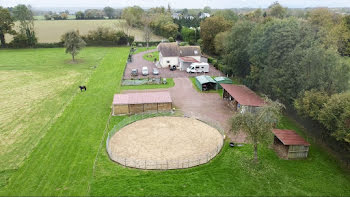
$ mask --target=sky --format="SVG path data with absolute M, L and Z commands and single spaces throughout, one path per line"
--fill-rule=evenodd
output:
M 14 6 L 18 4 L 23 4 L 30 5 L 35 8 L 46 7 L 59 7 L 63 8 L 66 7 L 68 8 L 73 7 L 81 7 L 85 8 L 90 7 L 102 7 L 109 6 L 117 8 L 121 8 L 129 6 L 138 5 L 144 8 L 162 6 L 166 7 L 169 3 L 172 8 L 180 9 L 181 8 L 202 8 L 206 6 L 210 6 L 212 8 L 240 8 L 244 7 L 253 8 L 265 8 L 277 0 L 0 0 L 0 6 L 6 7 L 10 7 Z M 350 7 L 350 0 L 279 0 L 279 3 L 286 7 L 293 8 L 318 7 Z

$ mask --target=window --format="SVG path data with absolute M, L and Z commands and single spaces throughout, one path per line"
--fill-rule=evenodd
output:
M 195 49 L 194 54 L 196 54 L 197 56 L 198 52 L 197 49 L 196 51 Z
M 169 59 L 167 62 L 168 63 L 170 63 Z

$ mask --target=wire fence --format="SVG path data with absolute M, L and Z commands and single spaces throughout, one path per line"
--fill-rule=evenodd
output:
M 196 166 L 207 163 L 217 155 L 221 150 L 224 144 L 224 132 L 218 125 L 209 123 L 202 120 L 196 119 L 203 122 L 217 129 L 223 137 L 219 144 L 214 148 L 206 153 L 188 158 L 178 158 L 175 160 L 141 160 L 130 158 L 121 157 L 116 154 L 111 150 L 109 146 L 109 142 L 112 136 L 118 131 L 122 128 L 130 124 L 139 120 L 155 117 L 162 116 L 182 117 L 189 118 L 189 117 L 177 114 L 173 112 L 166 112 L 162 113 L 147 113 L 130 116 L 124 119 L 116 125 L 113 128 L 108 134 L 106 145 L 106 149 L 110 159 L 124 166 L 129 167 L 141 169 L 154 170 L 162 170 L 177 169 L 188 168 Z

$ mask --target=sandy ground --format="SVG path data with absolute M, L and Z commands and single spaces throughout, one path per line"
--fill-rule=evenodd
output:
M 119 131 L 110 139 L 109 146 L 114 156 L 121 158 L 126 158 L 129 160 L 133 160 L 140 161 L 140 160 L 164 162 L 164 161 L 193 160 L 197 159 L 216 150 L 218 146 L 221 148 L 223 138 L 219 131 L 198 120 L 192 118 L 176 117 L 156 117 L 138 121 L 123 128 Z

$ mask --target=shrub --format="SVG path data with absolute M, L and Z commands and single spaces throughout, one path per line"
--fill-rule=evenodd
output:
M 311 90 L 312 91 L 307 91 L 302 94 L 299 98 L 294 101 L 294 106 L 298 113 L 300 115 L 304 117 L 308 117 L 314 120 L 318 120 L 320 111 L 328 101 L 329 97 L 326 92 L 321 91 Z
M 173 37 L 170 37 L 168 38 L 169 42 L 174 42 L 175 41 Z

